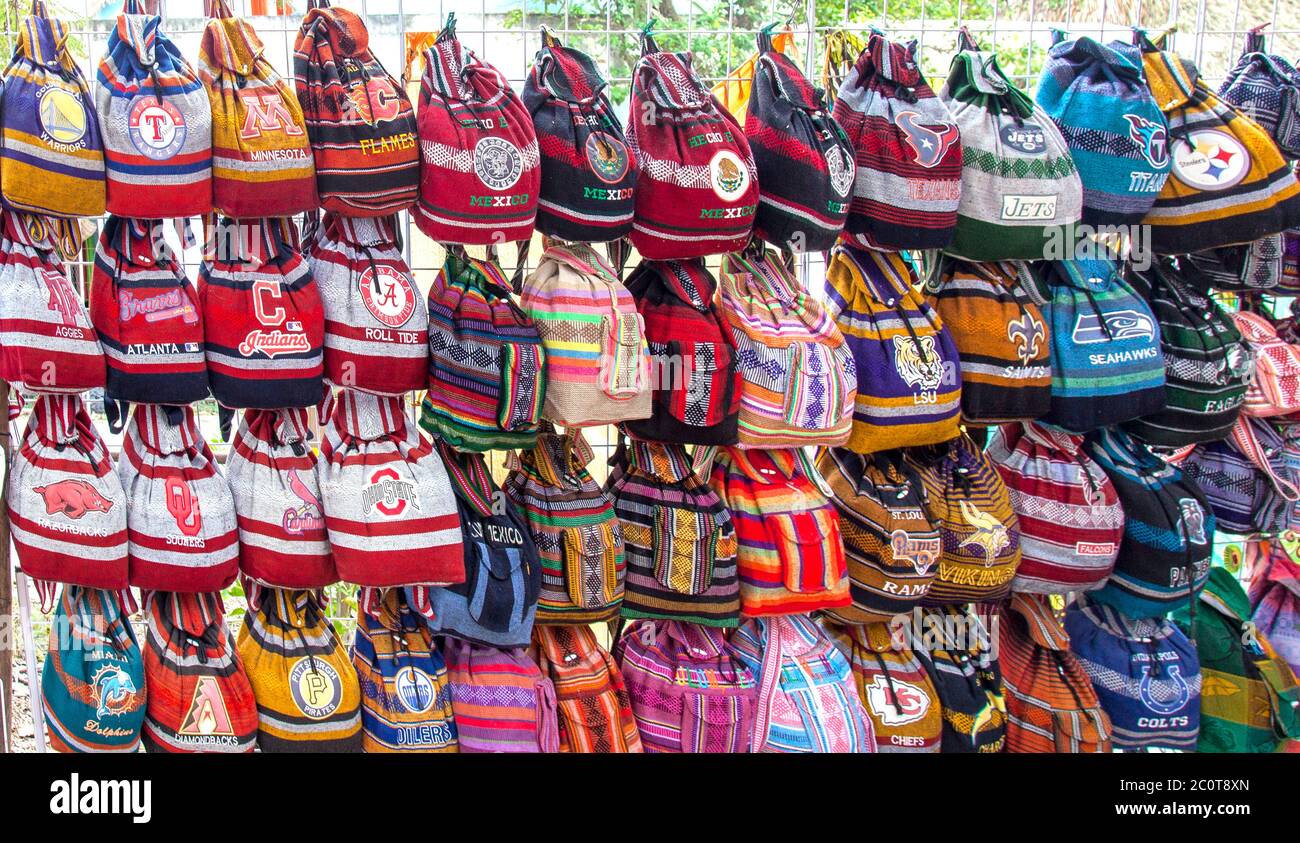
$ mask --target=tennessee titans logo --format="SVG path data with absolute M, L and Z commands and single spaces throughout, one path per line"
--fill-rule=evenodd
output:
M 1167 131 L 1166 127 L 1135 114 L 1122 115 L 1130 125 L 1129 136 L 1139 147 L 1144 157 L 1152 167 L 1161 170 L 1167 167 L 1170 162 Z
M 1153 678 L 1150 665 L 1143 665 L 1142 675 L 1139 685 L 1139 698 L 1145 707 L 1156 714 L 1167 715 L 1173 714 L 1185 707 L 1190 699 L 1190 689 L 1181 675 L 1181 665 L 1172 665 L 1167 668 L 1168 678 L 1172 684 L 1173 697 L 1158 701 L 1152 692 Z M 1162 696 L 1167 696 L 1170 691 L 1166 691 Z
M 913 111 L 901 111 L 895 119 L 896 124 L 902 131 L 905 139 L 914 152 L 916 163 L 925 168 L 932 168 L 938 165 L 959 140 L 959 130 L 955 125 L 948 123 L 938 123 L 928 126 L 921 123 L 921 116 Z
M 129 674 L 118 665 L 108 664 L 98 670 L 91 679 L 97 698 L 97 707 L 96 716 L 101 718 L 112 715 L 119 715 L 129 710 L 137 690 Z
M 1155 327 L 1152 318 L 1148 315 L 1132 309 L 1107 313 L 1103 324 L 1098 314 L 1094 312 L 1081 313 L 1077 316 L 1072 338 L 1076 344 L 1093 344 L 1102 342 L 1132 339 L 1155 339 Z
M 1045 339 L 1046 333 L 1043 324 L 1034 318 L 1029 312 L 1025 312 L 1019 319 L 1008 322 L 1007 327 L 1007 337 L 1015 345 L 1017 354 L 1023 365 L 1027 365 L 1038 354 L 1041 342 Z

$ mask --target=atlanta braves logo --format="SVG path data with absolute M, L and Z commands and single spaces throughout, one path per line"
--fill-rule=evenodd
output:
M 1148 164 L 1154 168 L 1162 170 L 1170 164 L 1167 127 L 1135 114 L 1123 114 L 1124 119 L 1129 123 L 1129 137 L 1137 145 Z
M 240 92 L 239 96 L 246 109 L 244 122 L 241 128 L 241 138 L 246 140 L 262 137 L 265 132 L 280 132 L 290 136 L 301 136 L 305 131 L 295 120 L 278 93 L 274 92 Z
M 1020 318 L 1007 323 L 1007 337 L 1015 345 L 1017 354 L 1023 365 L 1027 365 L 1039 352 L 1040 342 L 1045 339 L 1046 333 L 1043 324 L 1037 320 L 1028 312 L 1024 312 Z
M 166 479 L 165 494 L 166 507 L 182 534 L 187 537 L 197 537 L 202 529 L 202 517 L 199 499 L 194 496 L 188 482 L 173 476 Z
M 1161 690 L 1163 699 L 1157 699 L 1153 690 L 1154 679 L 1151 665 L 1143 665 L 1139 688 L 1139 697 L 1143 705 L 1152 712 L 1163 715 L 1174 714 L 1186 706 L 1190 700 L 1190 689 L 1181 675 L 1181 666 L 1177 665 L 1168 666 L 1165 672 L 1170 684 L 1162 683 Z
M 92 678 L 92 685 L 95 690 L 97 701 L 96 717 L 102 717 L 123 714 L 131 709 L 137 689 L 131 677 L 121 666 L 114 664 L 107 664 L 97 670 Z
M 913 151 L 916 164 L 928 169 L 937 166 L 959 140 L 959 130 L 955 125 L 942 122 L 926 125 L 921 122 L 921 116 L 915 111 L 902 111 L 896 116 L 895 121 L 906 141 Z

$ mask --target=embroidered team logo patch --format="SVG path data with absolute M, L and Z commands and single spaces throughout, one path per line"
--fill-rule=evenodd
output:
M 864 686 L 866 693 L 866 702 L 872 713 L 882 725 L 890 727 L 899 727 L 914 723 L 924 718 L 930 709 L 931 702 L 928 694 L 916 685 L 901 680 L 897 678 L 888 679 L 882 674 L 877 674 L 872 677 L 871 683 Z
M 718 198 L 727 202 L 734 202 L 743 196 L 749 184 L 749 172 L 744 163 L 733 151 L 724 149 L 717 152 L 709 162 L 710 183 Z
M 479 180 L 490 189 L 497 191 L 504 191 L 513 187 L 522 175 L 523 167 L 523 157 L 518 147 L 506 139 L 495 136 L 488 136 L 483 138 L 476 144 L 474 152 L 474 167 Z
M 329 717 L 337 710 L 342 700 L 342 684 L 338 672 L 325 659 L 303 657 L 295 662 L 289 671 L 289 687 L 294 703 L 301 712 L 309 718 L 319 720 Z
M 60 514 L 77 521 L 88 512 L 109 512 L 115 503 L 103 497 L 94 486 L 85 480 L 75 479 L 65 479 L 44 486 L 34 487 L 31 491 L 42 496 L 45 506 L 47 515 Z
M 1191 132 L 1187 138 L 1179 138 L 1174 142 L 1172 150 L 1173 164 L 1172 171 L 1175 177 L 1188 186 L 1207 191 L 1216 191 L 1232 187 L 1240 183 L 1249 172 L 1251 163 L 1250 157 L 1244 146 L 1232 135 L 1218 130 L 1200 130 Z
M 363 514 L 370 515 L 373 511 L 389 517 L 401 516 L 409 506 L 421 512 L 419 493 L 414 483 L 402 479 L 395 469 L 383 468 L 372 473 L 368 484 L 362 491 Z
M 1123 310 L 1106 313 L 1104 325 L 1096 312 L 1087 312 L 1078 314 L 1072 333 L 1072 339 L 1077 344 L 1094 344 L 1104 342 L 1134 339 L 1153 340 L 1155 336 L 1155 323 L 1149 315 L 1135 310 Z
M 1163 125 L 1134 114 L 1124 114 L 1124 119 L 1129 123 L 1129 137 L 1138 147 L 1140 152 L 1150 166 L 1158 170 L 1164 170 L 1170 162 L 1167 128 Z
M 366 268 L 358 277 L 358 288 L 362 302 L 370 314 L 379 322 L 388 328 L 399 328 L 409 321 L 416 308 L 416 293 L 411 280 L 404 274 L 386 265 L 375 264 Z
M 1027 121 L 1021 124 L 1008 123 L 1001 126 L 999 132 L 1002 143 L 1009 148 L 1026 155 L 1042 155 L 1046 150 L 1046 135 L 1042 127 L 1035 123 Z
M 86 136 L 88 125 L 87 114 L 80 97 L 64 88 L 50 85 L 40 91 L 38 101 L 38 113 L 43 130 L 49 139 L 57 143 L 68 145 L 78 144 Z
M 625 145 L 619 140 L 608 133 L 600 132 L 593 132 L 586 137 L 585 152 L 588 163 L 594 174 L 603 182 L 610 184 L 618 184 L 623 180 L 629 170 L 629 156 Z
M 973 533 L 959 544 L 959 549 L 976 548 L 981 552 L 986 567 L 990 567 L 997 555 L 1011 544 L 1011 538 L 1007 527 L 999 520 L 988 513 L 982 511 L 966 500 L 960 500 L 959 507 L 963 518 L 967 525 L 975 529 Z
M 903 134 L 904 139 L 913 152 L 915 163 L 927 169 L 937 166 L 959 140 L 959 128 L 953 124 L 941 122 L 928 125 L 922 123 L 920 114 L 913 111 L 902 111 L 895 117 L 895 122 Z
M 1043 324 L 1026 311 L 1020 318 L 1007 322 L 1007 339 L 1015 345 L 1017 356 L 1023 365 L 1027 366 L 1039 354 L 1040 344 L 1046 337 L 1046 332 Z
M 1206 544 L 1207 538 L 1204 511 L 1198 501 L 1193 498 L 1179 498 L 1179 506 L 1183 517 L 1184 533 L 1188 541 L 1193 544 L 1202 545 Z
M 362 124 L 374 126 L 382 122 L 389 122 L 397 118 L 401 111 L 401 97 L 390 80 L 385 77 L 376 77 L 367 79 L 365 84 L 355 84 L 350 87 L 339 103 L 343 121 L 350 124 Z
M 825 159 L 833 190 L 841 197 L 847 197 L 852 187 L 856 173 L 856 166 L 851 156 L 839 146 L 833 146 L 827 152 Z
M 436 697 L 434 684 L 425 672 L 411 666 L 405 666 L 398 671 L 394 679 L 395 690 L 398 698 L 407 712 L 416 714 L 427 712 L 434 704 Z
M 189 709 L 176 736 L 206 737 L 213 736 L 234 736 L 234 728 L 219 684 L 213 676 L 200 676 L 197 680 Z
M 96 716 L 102 718 L 108 716 L 116 716 L 132 711 L 136 706 L 135 696 L 137 689 L 130 675 L 118 664 L 109 663 L 99 668 L 92 677 L 91 683 L 95 691 L 97 705 Z
M 321 505 L 319 499 L 302 480 L 296 470 L 290 470 L 288 476 L 290 490 L 300 502 L 300 506 L 287 508 L 282 512 L 282 527 L 288 535 L 299 536 L 309 532 L 319 532 L 325 528 Z
M 892 532 L 890 537 L 891 551 L 895 560 L 909 562 L 918 575 L 923 575 L 930 570 L 941 554 L 942 546 L 940 538 L 912 538 L 906 531 L 899 529 Z
M 142 95 L 133 99 L 128 110 L 128 133 L 133 145 L 143 155 L 153 160 L 169 160 L 180 151 L 186 139 L 187 127 L 181 112 L 169 102 L 150 95 Z
M 893 347 L 895 367 L 901 378 L 912 388 L 927 391 L 934 391 L 941 385 L 943 373 L 942 360 L 937 351 L 933 334 L 914 338 L 910 336 L 894 336 Z

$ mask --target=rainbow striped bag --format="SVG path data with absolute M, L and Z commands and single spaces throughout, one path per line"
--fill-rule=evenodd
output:
M 44 0 L 33 0 L 30 16 L 24 18 L 13 58 L 3 74 L 3 132 L 0 138 L 0 179 L 5 203 L 11 208 L 60 217 L 92 217 L 104 214 L 106 197 L 104 149 L 88 84 L 68 46 L 70 31 L 66 23 L 50 17 Z
M 160 32 L 161 16 L 147 13 L 143 0 L 126 0 L 97 71 L 96 104 L 104 143 L 107 174 L 107 209 L 110 214 L 147 219 L 198 216 L 212 210 L 212 107 L 200 81 L 173 41 Z
M 591 626 L 539 626 L 534 629 L 534 638 L 529 651 L 543 674 L 549 677 L 554 685 L 558 717 L 559 751 L 574 753 L 640 753 L 644 751 L 628 690 L 616 660 L 598 643 Z
M 448 637 L 442 642 L 461 752 L 531 753 L 559 751 L 558 723 L 554 685 L 523 648 L 500 649 Z

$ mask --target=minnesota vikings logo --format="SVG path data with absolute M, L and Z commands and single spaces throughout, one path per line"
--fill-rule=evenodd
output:
M 1166 127 L 1135 114 L 1123 114 L 1124 119 L 1129 123 L 1129 137 L 1140 149 L 1148 164 L 1154 168 L 1162 170 L 1168 166 L 1170 162 L 1167 131 Z
M 979 510 L 967 500 L 961 500 L 959 506 L 964 520 L 976 530 L 971 535 L 959 544 L 959 550 L 972 546 L 982 550 L 986 567 L 990 567 L 998 554 L 1010 545 L 1011 540 L 1007 527 L 996 518 Z
M 99 669 L 92 677 L 92 684 L 97 697 L 97 707 L 96 716 L 101 718 L 112 715 L 120 715 L 130 710 L 137 690 L 129 674 L 117 664 L 107 664 Z
M 905 139 L 913 151 L 916 163 L 928 169 L 937 166 L 959 140 L 959 130 L 955 125 L 948 123 L 938 123 L 928 126 L 921 123 L 921 116 L 915 111 L 902 111 L 895 118 L 896 125 L 902 130 Z
M 1041 341 L 1045 340 L 1046 334 L 1043 324 L 1037 320 L 1027 311 L 1018 319 L 1007 323 L 1007 337 L 1015 345 L 1017 354 L 1023 365 L 1028 365 L 1032 359 L 1038 355 Z

